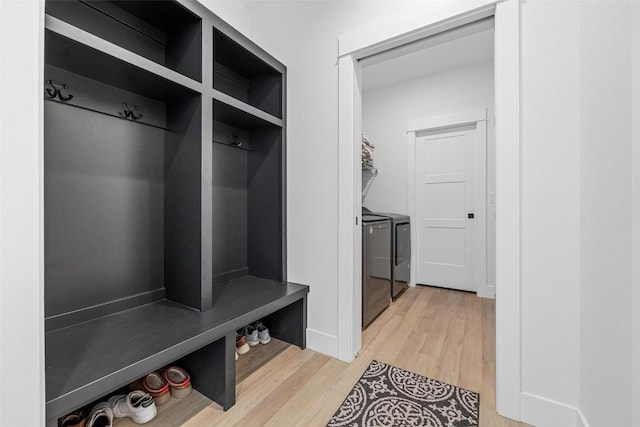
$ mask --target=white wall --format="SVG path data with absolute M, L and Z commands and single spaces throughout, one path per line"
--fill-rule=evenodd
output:
M 228 23 L 247 37 L 252 38 L 252 33 L 249 19 L 248 8 L 246 2 L 240 1 L 218 0 L 196 0 L 200 3 L 212 11 L 220 18 Z
M 637 426 L 640 420 L 632 421 L 631 408 L 640 404 L 631 400 L 632 344 L 632 287 L 631 274 L 632 264 L 640 261 L 631 257 L 632 215 L 631 197 L 632 193 L 631 86 L 631 5 L 627 2 L 585 2 L 580 5 L 580 167 L 581 171 L 580 206 L 581 239 L 580 338 L 580 408 L 590 426 Z M 621 408 L 607 412 L 602 408 Z
M 537 426 L 568 426 L 575 422 L 575 408 L 579 403 L 580 345 L 580 142 L 579 25 L 578 2 L 549 2 L 532 0 L 522 4 L 522 64 L 521 209 L 521 315 L 522 387 L 523 391 L 522 414 L 526 421 Z
M 482 109 L 488 109 L 488 118 L 487 165 L 488 177 L 487 194 L 495 192 L 495 139 L 493 123 L 494 111 L 494 69 L 493 62 L 482 62 L 448 70 L 448 71 L 363 92 L 363 131 L 376 147 L 374 154 L 374 163 L 380 172 L 373 182 L 363 205 L 374 211 L 408 213 L 408 172 L 407 168 L 409 156 L 406 134 L 409 120 L 462 111 Z M 487 250 L 488 260 L 488 286 L 495 286 L 495 204 L 488 204 Z M 363 78 L 366 82 L 367 73 L 366 67 L 363 71 Z
M 40 133 L 42 121 L 41 109 L 43 88 L 43 3 L 32 1 L 0 1 L 0 118 L 0 426 L 38 426 L 44 423 L 44 327 L 41 215 L 42 198 L 41 185 L 42 140 Z

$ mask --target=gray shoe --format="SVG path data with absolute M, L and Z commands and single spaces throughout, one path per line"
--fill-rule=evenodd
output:
M 270 342 L 271 338 L 269 333 L 269 329 L 262 324 L 262 322 L 258 322 L 256 326 L 257 331 L 258 335 L 258 339 L 261 344 L 266 344 Z
M 257 327 L 253 325 L 248 325 L 245 329 L 245 334 L 247 338 L 247 344 L 252 347 L 258 345 L 260 341 L 259 340 Z

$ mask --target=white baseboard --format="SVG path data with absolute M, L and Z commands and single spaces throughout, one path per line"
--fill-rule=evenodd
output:
M 307 327 L 306 335 L 307 339 L 307 347 L 311 349 L 335 358 L 338 358 L 338 340 L 336 336 L 328 334 Z
M 539 396 L 524 392 L 521 392 L 521 417 L 523 422 L 539 427 L 589 427 L 578 408 Z

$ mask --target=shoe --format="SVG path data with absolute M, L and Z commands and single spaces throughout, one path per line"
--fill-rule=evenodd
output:
M 100 402 L 93 407 L 90 412 L 87 422 L 86 427 L 112 427 L 113 419 L 113 412 L 111 406 L 106 402 Z
M 236 350 L 239 355 L 242 355 L 246 353 L 250 350 L 250 348 L 246 341 L 246 337 L 247 336 L 236 333 Z
M 158 406 L 162 405 L 168 402 L 171 396 L 170 391 L 169 385 L 162 375 L 156 372 L 152 372 L 144 377 L 142 383 L 144 390 L 150 394 L 153 398 L 155 402 Z
M 136 424 L 143 424 L 153 419 L 157 414 L 157 408 L 151 395 L 141 390 L 135 390 L 126 395 L 116 395 L 111 397 L 107 402 L 113 412 L 113 416 L 117 418 L 130 417 Z
M 192 391 L 192 387 L 189 374 L 183 369 L 177 366 L 171 366 L 166 369 L 164 373 L 164 377 L 170 387 L 170 391 L 172 396 L 177 399 L 181 399 L 189 395 Z
M 80 410 L 70 413 L 59 419 L 59 424 L 58 422 L 59 427 L 85 427 L 86 423 L 86 419 L 82 411 Z
M 259 342 L 262 344 L 266 344 L 270 342 L 271 338 L 269 333 L 269 329 L 265 327 L 262 323 L 263 322 L 258 322 L 256 326 L 256 330 L 257 328 Z
M 248 345 L 252 347 L 257 345 L 259 344 L 258 333 L 257 328 L 253 325 L 248 325 L 245 329 L 246 341 Z

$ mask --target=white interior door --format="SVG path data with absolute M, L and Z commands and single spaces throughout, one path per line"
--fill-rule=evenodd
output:
M 417 134 L 415 141 L 416 159 L 416 199 L 418 235 L 417 250 L 417 283 L 476 292 L 476 284 L 474 280 L 474 225 L 476 221 L 474 209 L 474 143 L 477 131 L 476 124 L 424 132 Z

